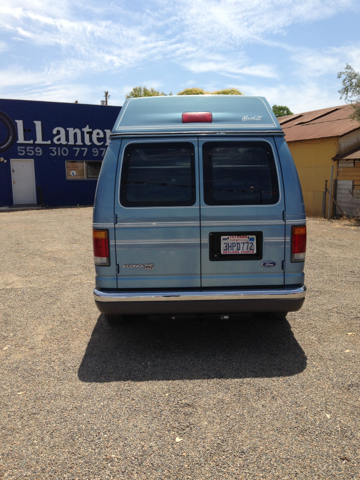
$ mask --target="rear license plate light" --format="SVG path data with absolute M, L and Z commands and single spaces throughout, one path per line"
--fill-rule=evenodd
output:
M 291 262 L 305 262 L 306 244 L 306 226 L 292 226 L 292 234 L 291 243 L 292 247 L 291 252 Z
M 95 265 L 102 266 L 110 266 L 109 243 L 109 230 L 93 230 L 93 237 L 94 257 L 94 261 Z

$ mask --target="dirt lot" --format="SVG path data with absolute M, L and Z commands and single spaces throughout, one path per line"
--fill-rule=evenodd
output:
M 359 374 L 360 328 L 359 306 L 360 228 L 347 222 L 329 222 L 315 218 L 308 221 L 308 252 L 306 264 L 308 295 L 302 311 L 288 315 L 287 321 L 272 323 L 246 316 L 220 321 L 212 319 L 202 324 L 190 321 L 165 325 L 156 322 L 128 323 L 118 328 L 109 327 L 96 309 L 92 296 L 94 280 L 91 239 L 91 208 L 0 213 L 1 268 L 0 272 L 1 362 L 0 406 L 1 410 L 0 479 L 192 479 L 360 479 L 360 381 Z

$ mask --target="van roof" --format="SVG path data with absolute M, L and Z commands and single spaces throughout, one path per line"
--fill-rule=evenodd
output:
M 284 134 L 270 106 L 264 97 L 237 95 L 176 95 L 170 96 L 144 97 L 127 99 L 123 106 L 112 130 L 112 136 L 135 135 L 141 134 L 146 135 L 198 133 L 213 133 L 217 132 L 228 133 L 259 133 Z M 212 121 L 200 123 L 183 123 L 183 114 L 192 112 L 206 112 L 211 113 Z

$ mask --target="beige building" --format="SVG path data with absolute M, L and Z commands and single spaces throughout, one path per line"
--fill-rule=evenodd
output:
M 298 171 L 302 187 L 307 215 L 312 216 L 321 216 L 328 208 L 329 194 L 324 195 L 325 187 L 330 190 L 331 173 L 333 169 L 333 182 L 331 189 L 335 196 L 336 202 L 332 202 L 331 214 L 360 215 L 360 123 L 349 118 L 353 110 L 351 104 L 277 118 L 284 132 Z

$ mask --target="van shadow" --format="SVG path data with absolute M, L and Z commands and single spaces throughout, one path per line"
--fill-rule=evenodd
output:
M 287 320 L 279 321 L 271 321 L 261 318 L 256 320 L 251 316 L 235 316 L 227 320 L 211 318 L 200 324 L 195 318 L 165 324 L 149 320 L 145 321 L 130 322 L 114 327 L 109 325 L 101 314 L 94 329 L 78 372 L 79 379 L 84 382 L 144 381 L 242 378 L 291 376 L 302 372 L 306 367 L 306 356 L 294 336 Z

